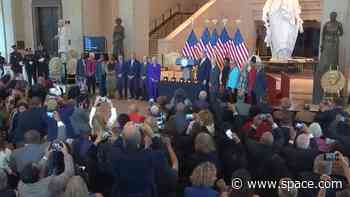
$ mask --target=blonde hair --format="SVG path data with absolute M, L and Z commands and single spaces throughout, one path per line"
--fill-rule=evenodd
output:
M 79 176 L 75 176 L 71 177 L 67 184 L 66 189 L 64 195 L 64 197 L 85 197 L 89 196 L 89 192 L 86 184 L 84 180 Z
M 208 153 L 212 152 L 216 150 L 215 145 L 213 139 L 208 133 L 204 133 L 202 132 L 197 135 L 195 139 L 195 150 L 204 153 Z
M 214 164 L 210 162 L 206 162 L 201 164 L 194 169 L 190 178 L 192 185 L 192 186 L 203 187 L 212 187 L 214 184 L 217 178 L 217 170 Z
M 212 114 L 209 110 L 203 110 L 198 113 L 199 120 L 202 126 L 209 126 L 213 124 L 214 122 L 214 118 Z

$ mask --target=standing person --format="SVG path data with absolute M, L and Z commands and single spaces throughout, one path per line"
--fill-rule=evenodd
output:
M 202 86 L 202 90 L 207 90 L 208 88 L 209 74 L 211 67 L 211 62 L 207 56 L 206 52 L 202 52 L 201 57 L 201 61 L 200 59 L 197 71 L 197 80 Z
M 89 56 L 87 60 L 86 61 L 86 74 L 88 90 L 89 93 L 95 94 L 96 84 L 96 80 L 95 76 L 96 72 L 96 65 L 95 54 L 93 53 L 89 53 Z
M 233 94 L 234 100 L 236 100 L 237 91 L 239 83 L 240 75 L 240 70 L 236 63 L 233 61 L 230 63 L 232 68 L 231 69 L 229 74 L 228 79 L 226 86 L 229 91 Z
M 35 62 L 35 58 L 33 52 L 31 48 L 27 48 L 29 49 L 26 49 L 26 53 L 24 57 L 24 61 L 26 73 L 27 73 L 28 81 L 29 85 L 31 86 L 37 82 L 37 75 L 36 77 L 37 70 Z
M 256 79 L 257 69 L 256 71 L 257 57 L 255 56 L 253 56 L 250 61 L 250 69 L 248 69 L 248 78 L 247 89 L 248 103 L 252 104 L 256 104 L 255 96 L 253 94 L 253 89 L 255 85 Z
M 239 80 L 237 89 L 242 92 L 243 92 L 245 96 L 246 95 L 248 91 L 248 75 L 249 65 L 247 62 L 243 67 L 241 71 L 240 77 Z
M 119 94 L 119 98 L 122 99 L 126 99 L 127 97 L 127 66 L 122 55 L 120 55 L 119 54 L 117 63 L 115 65 L 115 72 L 117 80 L 117 89 Z M 123 92 L 124 89 L 124 94 Z
M 76 71 L 76 82 L 80 88 L 80 90 L 84 91 L 86 86 L 86 61 L 87 55 L 84 53 L 82 53 L 80 58 L 77 62 Z
M 115 92 L 116 80 L 116 76 L 114 68 L 115 62 L 116 62 L 114 57 L 112 55 L 111 60 L 112 61 L 109 61 L 107 65 L 106 78 L 106 84 L 107 94 L 109 98 L 114 98 Z
M 6 60 L 2 55 L 0 51 L 0 79 L 5 73 L 4 68 L 6 64 Z
M 17 75 L 22 73 L 22 67 L 21 62 L 23 65 L 23 58 L 21 53 L 19 51 L 18 53 L 17 46 L 15 45 L 12 46 L 13 52 L 10 53 L 10 64 L 12 69 L 16 76 Z
M 130 94 L 130 98 L 133 99 L 137 99 L 139 95 L 139 90 L 140 76 L 140 72 L 141 66 L 140 62 L 136 59 L 135 54 L 136 53 L 132 53 L 131 58 L 127 64 L 128 66 L 128 87 Z
M 100 96 L 105 97 L 107 94 L 106 83 L 106 79 L 108 63 L 109 59 L 108 54 L 102 54 L 96 66 L 96 78 L 99 83 L 99 88 Z
M 267 84 L 266 75 L 263 67 L 260 63 L 257 68 L 256 79 L 255 86 L 254 84 L 253 92 L 255 96 L 256 103 L 259 104 L 260 104 L 263 97 L 265 96 L 267 87 Z
M 231 63 L 229 58 L 225 58 L 224 62 L 224 66 L 222 70 L 221 81 L 222 85 L 226 92 L 227 86 L 227 81 L 229 80 L 229 76 L 231 71 L 231 65 L 234 63 Z
M 149 62 L 149 58 L 146 56 L 144 56 L 143 59 L 143 64 L 141 65 L 140 74 L 140 99 L 145 100 L 147 100 L 148 97 L 147 92 L 147 71 L 150 63 Z
M 44 49 L 42 45 L 41 44 L 38 46 L 38 50 L 36 50 L 34 55 L 35 57 L 37 68 L 37 73 L 38 77 L 43 77 L 47 80 L 49 77 L 49 62 L 50 58 L 48 52 Z
M 160 81 L 161 71 L 160 64 L 157 63 L 157 61 L 156 57 L 152 57 L 152 64 L 148 66 L 147 72 L 147 76 L 148 96 L 150 100 L 156 100 L 156 99 L 158 95 L 158 82 Z
M 212 59 L 211 63 L 211 67 L 209 75 L 209 84 L 208 82 L 209 88 L 209 93 L 210 97 L 209 97 L 211 102 L 214 102 L 218 96 L 220 85 L 220 69 L 217 65 L 217 63 L 216 59 Z

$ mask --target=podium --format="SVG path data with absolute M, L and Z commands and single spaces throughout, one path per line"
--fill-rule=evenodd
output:
M 195 60 L 186 58 L 177 58 L 176 61 L 176 65 L 179 65 L 181 67 L 182 73 L 182 77 L 185 81 L 190 80 L 194 79 L 193 78 L 192 75 L 192 69 L 195 64 Z

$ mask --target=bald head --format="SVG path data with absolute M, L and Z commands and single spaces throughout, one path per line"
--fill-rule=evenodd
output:
M 134 149 L 134 150 L 139 148 L 141 143 L 141 133 L 139 129 L 136 125 L 137 124 L 131 123 L 133 122 L 128 122 L 124 127 L 122 134 L 123 134 L 123 138 L 125 146 L 128 149 Z

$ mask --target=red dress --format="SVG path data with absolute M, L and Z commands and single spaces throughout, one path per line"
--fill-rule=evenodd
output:
M 250 71 L 248 73 L 248 86 L 247 84 L 248 88 L 247 93 L 248 98 L 247 99 L 248 103 L 252 104 L 252 92 L 255 84 L 257 71 L 255 67 L 251 67 Z

